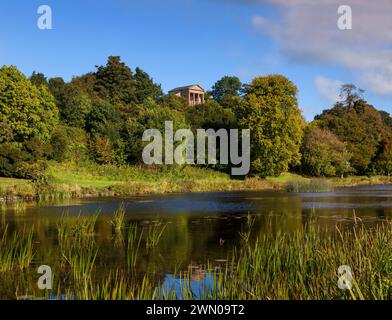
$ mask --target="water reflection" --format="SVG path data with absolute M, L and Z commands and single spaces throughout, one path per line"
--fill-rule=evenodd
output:
M 175 276 L 171 274 L 166 275 L 160 290 L 160 296 L 163 298 L 167 297 L 169 292 L 175 292 L 175 299 L 181 299 L 179 300 L 188 299 L 199 300 L 212 295 L 216 289 L 214 291 L 214 276 L 212 273 L 200 272 L 194 272 L 189 279 L 180 278 Z
M 137 273 L 143 276 L 147 271 L 156 274 L 162 284 L 163 291 L 168 286 L 180 287 L 182 280 L 172 275 L 178 270 L 186 271 L 190 265 L 204 265 L 208 262 L 213 262 L 218 265 L 228 257 L 241 240 L 240 233 L 247 229 L 248 214 L 255 218 L 252 235 L 252 239 L 263 233 L 292 232 L 312 221 L 318 224 L 323 229 L 335 230 L 336 223 L 340 226 L 351 225 L 354 221 L 354 215 L 367 225 L 371 226 L 378 223 L 384 219 L 392 217 L 392 186 L 370 186 L 347 189 L 342 189 L 332 193 L 318 193 L 296 194 L 281 192 L 239 192 L 153 196 L 138 196 L 120 199 L 112 198 L 96 198 L 72 200 L 48 204 L 29 204 L 23 214 L 16 214 L 11 206 L 0 214 L 0 235 L 7 224 L 10 232 L 33 226 L 36 251 L 34 258 L 34 265 L 48 264 L 56 275 L 58 260 L 57 222 L 64 213 L 76 218 L 79 214 L 90 215 L 101 212 L 96 227 L 95 242 L 100 251 L 96 263 L 98 272 L 103 275 L 117 268 L 126 268 L 126 250 L 122 236 L 115 233 L 110 222 L 112 213 L 124 202 L 126 206 L 126 227 L 136 223 L 147 234 L 150 225 L 159 222 L 168 225 L 158 246 L 153 249 L 142 247 L 138 256 Z M 24 294 L 36 285 L 36 278 L 23 275 L 18 276 L 18 283 L 4 278 L 0 275 L 0 298 L 15 297 L 15 286 Z M 198 273 L 194 270 L 191 280 L 191 289 L 197 299 L 202 290 L 210 290 L 211 276 L 207 273 Z

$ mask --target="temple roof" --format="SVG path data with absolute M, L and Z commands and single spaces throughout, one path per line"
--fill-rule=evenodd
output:
M 175 92 L 185 90 L 196 90 L 200 91 L 205 92 L 204 88 L 202 87 L 198 84 L 194 84 L 192 85 L 180 87 L 175 88 L 169 91 L 170 92 Z

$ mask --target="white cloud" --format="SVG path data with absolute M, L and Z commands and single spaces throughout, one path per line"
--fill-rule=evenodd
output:
M 392 95 L 392 0 L 344 0 L 317 0 L 243 0 L 247 3 L 272 4 L 279 10 L 281 18 L 276 22 L 260 16 L 253 16 L 252 21 L 253 26 L 258 30 L 271 37 L 278 45 L 283 55 L 291 61 L 304 63 L 327 64 L 333 64 L 342 66 L 355 75 L 360 85 L 378 94 L 385 95 Z M 338 15 L 337 10 L 339 5 L 351 5 L 353 14 L 353 29 L 343 31 L 337 28 Z
M 263 27 L 270 24 L 270 22 L 269 20 L 259 16 L 254 16 L 252 19 L 252 24 L 257 27 Z
M 343 84 L 342 82 L 338 80 L 334 80 L 327 78 L 323 76 L 317 76 L 315 79 L 315 85 L 319 93 L 330 102 L 333 103 L 338 102 L 339 98 L 340 89 Z

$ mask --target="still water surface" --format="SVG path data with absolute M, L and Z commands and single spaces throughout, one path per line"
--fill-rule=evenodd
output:
M 10 231 L 22 229 L 34 225 L 36 245 L 38 250 L 34 258 L 34 265 L 55 264 L 53 260 L 58 246 L 56 225 L 60 217 L 65 214 L 72 216 L 100 213 L 96 228 L 96 241 L 99 247 L 99 257 L 97 261 L 97 269 L 103 273 L 125 265 L 124 249 L 116 243 L 115 233 L 110 222 L 113 212 L 124 202 L 126 209 L 126 224 L 135 223 L 143 230 L 154 224 L 167 225 L 157 249 L 151 250 L 141 247 L 137 268 L 142 275 L 147 269 L 160 276 L 162 286 L 175 284 L 179 281 L 171 275 L 176 271 L 191 268 L 200 270 L 202 279 L 209 275 L 202 275 L 202 271 L 208 262 L 218 265 L 224 263 L 234 246 L 240 243 L 240 233 L 246 226 L 249 215 L 254 216 L 253 237 L 263 233 L 286 232 L 293 232 L 315 218 L 320 227 L 334 230 L 337 224 L 343 227 L 352 225 L 354 214 L 367 226 L 371 227 L 384 220 L 392 218 L 392 185 L 387 185 L 344 188 L 328 193 L 245 192 L 237 192 L 138 196 L 123 198 L 95 198 L 71 200 L 48 204 L 29 204 L 24 214 L 16 214 L 11 207 L 4 213 L 0 213 L 0 231 L 7 225 Z M 9 297 L 15 294 L 11 283 L 6 287 L 0 285 L 0 298 Z M 198 279 L 194 279 L 194 284 L 197 288 Z

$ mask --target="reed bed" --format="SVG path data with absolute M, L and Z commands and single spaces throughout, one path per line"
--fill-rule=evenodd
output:
M 333 183 L 332 182 L 325 179 L 313 179 L 311 180 L 295 180 L 288 183 L 287 183 L 286 187 L 286 191 L 289 192 L 298 193 L 303 192 L 301 193 L 320 192 L 329 192 L 333 191 L 334 187 Z
M 130 274 L 121 270 L 111 273 L 103 282 L 93 281 L 91 277 L 79 292 L 78 299 L 162 299 L 166 300 L 177 299 L 230 299 L 253 300 L 296 299 L 312 300 L 349 299 L 392 299 L 391 283 L 392 267 L 392 234 L 391 223 L 389 222 L 368 230 L 362 224 L 344 231 L 337 228 L 334 233 L 319 229 L 315 224 L 308 225 L 292 234 L 259 235 L 254 243 L 243 242 L 228 259 L 224 268 L 217 268 L 210 264 L 204 272 L 204 279 L 200 281 L 200 291 L 196 296 L 191 287 L 193 279 L 192 270 L 181 272 L 175 277 L 177 283 L 181 283 L 179 289 L 169 285 L 163 287 L 160 281 L 156 281 L 153 274 L 146 273 L 141 282 L 137 282 Z M 338 288 L 338 268 L 342 265 L 351 266 L 353 273 L 353 289 L 344 291 Z M 136 225 L 132 231 L 133 243 L 140 245 L 141 237 L 136 236 Z M 252 225 L 250 221 L 248 232 L 249 234 Z
M 11 235 L 9 232 L 8 224 L 4 230 L 2 235 L 0 239 L 0 272 L 5 272 L 12 271 L 16 269 L 22 270 L 27 269 L 30 265 L 32 261 L 34 256 L 33 239 L 33 229 L 26 231 L 27 230 L 19 231 L 14 231 Z
M 7 206 L 6 206 L 5 202 L 1 202 L 0 200 L 0 214 L 4 214 L 2 215 L 6 214 L 7 210 Z
M 26 213 L 26 203 L 23 201 L 22 201 L 19 200 L 14 203 L 14 207 L 13 208 L 16 215 L 22 215 Z
M 95 227 L 100 213 L 90 216 L 83 216 L 80 214 L 75 217 L 70 217 L 64 214 L 57 224 L 57 228 L 61 266 L 70 268 L 74 283 L 85 283 L 91 280 L 95 266 L 95 262 L 98 255 L 99 249 L 95 242 Z
M 265 234 L 257 238 L 255 244 L 242 248 L 233 256 L 226 272 L 218 276 L 219 288 L 215 296 L 210 298 L 227 299 L 312 299 L 320 300 L 327 299 L 390 299 L 392 293 L 391 289 L 392 271 L 392 232 L 391 223 L 387 223 L 372 230 L 365 229 L 363 225 L 344 231 L 338 229 L 333 233 L 326 233 L 314 225 L 307 226 L 291 235 L 279 233 L 275 236 Z M 337 269 L 342 265 L 347 265 L 352 269 L 354 286 L 352 290 L 340 290 L 337 284 L 338 278 Z
M 211 262 L 197 272 L 189 267 L 185 270 L 175 270 L 172 275 L 173 283 L 163 281 L 165 275 L 151 270 L 145 265 L 141 268 L 140 251 L 145 242 L 147 248 L 152 248 L 151 243 L 158 244 L 166 228 L 161 222 L 147 228 L 132 224 L 128 228 L 125 240 L 124 267 L 118 266 L 98 272 L 97 264 L 105 260 L 95 240 L 95 226 L 98 216 L 79 216 L 71 218 L 64 216 L 58 223 L 59 252 L 64 261 L 59 267 L 63 275 L 69 275 L 68 280 L 56 284 L 57 292 L 65 294 L 67 299 L 93 300 L 160 299 L 169 300 L 173 299 L 254 300 L 299 299 L 308 300 L 359 299 L 390 300 L 392 296 L 392 223 L 387 221 L 371 227 L 364 225 L 359 219 L 355 219 L 355 224 L 344 229 L 337 227 L 333 230 L 321 229 L 314 220 L 291 233 L 278 232 L 258 234 L 254 227 L 254 219 L 250 216 L 239 237 L 241 239 L 223 264 L 218 267 L 216 262 Z M 0 237 L 0 274 L 30 267 L 34 255 L 32 231 L 10 233 L 7 226 Z M 338 270 L 341 265 L 349 265 L 353 274 L 353 287 L 349 290 L 340 290 L 338 284 L 339 277 Z M 156 255 L 160 253 L 152 250 L 142 254 Z M 199 286 L 200 290 L 194 291 L 194 284 Z
M 58 241 L 60 246 L 66 246 L 70 244 L 67 242 L 77 243 L 81 246 L 85 240 L 91 238 L 95 235 L 95 229 L 96 223 L 99 217 L 99 211 L 97 213 L 91 216 L 83 216 L 80 212 L 78 216 L 71 216 L 68 214 L 64 214 L 60 219 L 57 224 Z

